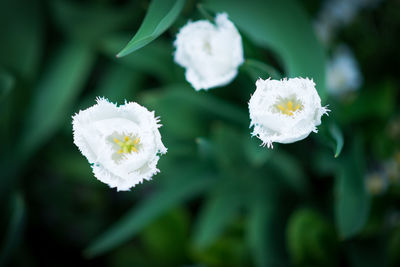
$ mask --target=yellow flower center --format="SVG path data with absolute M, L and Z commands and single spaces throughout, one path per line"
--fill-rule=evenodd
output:
M 113 138 L 114 141 L 121 149 L 117 151 L 118 154 L 136 152 L 138 152 L 138 150 L 136 146 L 139 144 L 140 140 L 140 138 L 135 138 L 134 140 L 127 136 L 125 136 L 123 141 L 118 140 L 117 138 Z
M 290 116 L 292 116 L 294 112 L 300 109 L 300 111 L 302 107 L 300 103 L 296 103 L 294 104 L 292 100 L 287 100 L 289 101 L 284 101 L 279 103 L 275 105 L 278 110 L 283 114 Z

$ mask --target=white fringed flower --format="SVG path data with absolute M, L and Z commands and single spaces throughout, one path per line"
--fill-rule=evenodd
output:
M 249 102 L 249 110 L 251 122 L 250 127 L 254 126 L 253 136 L 256 136 L 262 140 L 262 145 L 272 147 L 272 142 L 285 143 L 291 143 L 305 138 L 312 132 L 317 132 L 317 127 L 321 122 L 321 116 L 329 111 L 326 107 L 322 107 L 320 98 L 315 88 L 315 83 L 311 80 L 307 78 L 295 78 L 291 79 L 273 80 L 269 79 L 265 80 L 259 79 L 256 83 L 256 90 Z
M 97 98 L 97 104 L 76 114 L 73 118 L 73 123 L 74 142 L 92 165 L 94 175 L 99 180 L 107 184 L 112 188 L 116 187 L 118 191 L 124 191 L 129 189 L 144 180 L 150 180 L 152 176 L 160 171 L 156 168 L 159 158 L 159 154 L 165 154 L 167 150 L 164 146 L 161 140 L 161 136 L 158 129 L 162 125 L 158 124 L 159 120 L 154 114 L 139 104 L 132 102 L 127 102 L 119 107 L 103 98 Z
M 241 36 L 233 24 L 228 18 L 227 13 L 220 13 L 215 18 L 216 26 L 206 20 L 202 20 L 194 22 L 188 22 L 179 32 L 174 43 L 176 50 L 174 56 L 174 61 L 186 69 L 186 80 L 197 90 L 210 88 L 225 85 L 232 81 L 237 74 L 238 67 L 244 62 Z
M 332 59 L 327 65 L 326 75 L 327 79 L 327 88 L 329 93 L 333 95 L 340 95 L 347 92 L 352 91 L 359 89 L 362 83 L 362 76 L 355 58 L 351 51 L 347 46 L 341 45 L 335 51 Z

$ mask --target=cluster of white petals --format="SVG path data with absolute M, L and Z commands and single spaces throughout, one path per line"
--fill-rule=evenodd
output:
M 158 128 L 162 125 L 158 124 L 159 120 L 154 114 L 139 104 L 132 102 L 127 102 L 119 107 L 103 98 L 98 98 L 95 105 L 87 109 L 80 112 L 73 116 L 73 124 L 74 142 L 92 165 L 94 175 L 99 180 L 107 184 L 112 188 L 116 187 L 118 191 L 124 191 L 129 189 L 144 180 L 150 180 L 153 175 L 160 171 L 156 167 L 160 154 L 165 154 L 167 150 L 161 141 L 161 137 Z
M 291 143 L 305 138 L 312 132 L 317 132 L 316 126 L 320 125 L 322 115 L 330 111 L 325 107 L 321 107 L 321 100 L 316 90 L 314 82 L 307 78 L 293 78 L 291 79 L 273 80 L 269 79 L 265 80 L 259 79 L 256 83 L 256 90 L 249 102 L 249 110 L 251 122 L 250 127 L 254 126 L 253 136 L 256 136 L 262 140 L 264 146 L 272 147 L 272 142 L 285 143 Z
M 194 22 L 188 22 L 179 32 L 174 43 L 176 50 L 174 56 L 174 61 L 186 69 L 185 76 L 187 81 L 197 90 L 210 88 L 225 85 L 232 81 L 237 74 L 239 66 L 244 62 L 241 36 L 233 24 L 228 18 L 227 13 L 221 13 L 216 16 L 215 25 L 206 20 L 202 20 Z
M 339 95 L 350 91 L 354 91 L 360 88 L 362 81 L 362 76 L 357 62 L 353 54 L 347 46 L 341 45 L 335 50 L 332 59 L 327 65 L 326 75 L 327 79 L 327 84 L 328 92 L 333 95 Z

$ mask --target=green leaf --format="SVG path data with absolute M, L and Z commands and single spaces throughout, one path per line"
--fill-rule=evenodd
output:
M 252 164 L 257 167 L 261 166 L 269 160 L 274 153 L 274 151 L 273 150 L 262 147 L 259 139 L 254 137 L 250 137 L 250 132 L 245 141 L 244 149 L 244 153 L 245 155 Z
M 328 223 L 326 219 L 316 212 L 309 209 L 299 209 L 290 217 L 287 228 L 287 245 L 292 261 L 295 266 L 337 266 L 338 252 L 338 241 L 333 226 Z
M 196 92 L 191 88 L 188 87 L 187 90 L 180 93 L 174 90 L 174 97 L 179 100 L 184 101 L 193 106 L 197 109 L 217 116 L 235 123 L 239 125 L 249 125 L 249 118 L 247 112 L 242 108 L 224 100 L 218 98 L 206 92 Z
M 208 199 L 200 212 L 198 220 L 197 220 L 194 232 L 194 240 L 193 242 L 195 247 L 200 250 L 212 244 L 223 232 L 226 227 L 231 223 L 238 211 L 242 202 L 241 195 L 241 188 L 231 182 L 224 180 L 222 187 L 218 187 Z
M 10 220 L 6 233 L 4 237 L 3 244 L 0 251 L 0 266 L 6 266 L 7 261 L 11 256 L 13 252 L 19 245 L 22 234 L 24 223 L 25 209 L 25 205 L 24 201 L 22 197 L 19 193 L 13 195 L 11 207 L 12 214 Z
M 214 22 L 214 18 L 215 14 L 212 14 L 208 11 L 210 10 L 205 9 L 203 5 L 199 3 L 197 4 L 197 8 L 199 12 L 205 19 L 211 21 L 209 22 Z
M 253 59 L 246 59 L 242 67 L 250 76 L 251 79 L 255 81 L 256 80 L 260 78 L 265 79 L 269 78 L 270 77 L 273 79 L 281 79 L 282 75 L 273 67 L 263 62 Z
M 244 108 L 234 105 L 227 101 L 218 98 L 206 92 L 197 92 L 189 86 L 185 84 L 173 84 L 144 94 L 141 103 L 157 111 L 158 116 L 161 116 L 164 127 L 162 129 L 168 130 L 171 136 L 186 138 L 196 138 L 205 134 L 205 128 L 208 127 L 210 120 L 214 121 L 223 119 L 247 128 L 249 121 L 248 114 Z
M 313 28 L 305 12 L 297 2 L 292 0 L 284 0 L 280 1 L 268 0 L 255 0 L 250 3 L 241 1 L 219 0 L 205 0 L 205 6 L 216 12 L 227 12 L 230 18 L 240 30 L 250 38 L 254 42 L 261 46 L 272 49 L 282 58 L 287 77 L 306 77 L 313 78 L 316 83 L 320 97 L 324 100 L 326 96 L 325 81 L 325 55 L 322 47 L 318 42 L 314 34 Z
M 147 225 L 159 216 L 163 214 L 169 209 L 194 197 L 208 188 L 212 183 L 213 179 L 208 175 L 196 175 L 192 170 L 189 174 L 183 175 L 170 181 L 168 185 L 157 192 L 148 198 L 144 200 L 131 210 L 116 223 L 93 242 L 84 252 L 88 257 L 93 257 L 104 253 L 116 247 L 130 239 Z
M 141 232 L 140 237 L 141 241 L 144 245 L 149 255 L 154 266 L 182 266 L 186 258 L 186 254 L 189 241 L 188 239 L 189 235 L 189 228 L 190 224 L 189 219 L 189 212 L 181 208 L 173 210 L 162 216 L 149 225 Z
M 248 206 L 249 215 L 246 227 L 246 241 L 249 247 L 253 260 L 255 266 L 262 267 L 286 266 L 283 262 L 284 257 L 281 252 L 284 250 L 283 229 L 284 222 L 282 221 L 281 208 L 275 204 L 280 202 L 279 195 L 275 190 L 267 186 L 265 179 L 267 177 L 258 177 L 253 182 L 254 184 L 251 190 Z
M 343 148 L 344 144 L 344 137 L 342 132 L 339 126 L 336 122 L 335 113 L 332 118 L 332 116 L 327 117 L 323 123 L 319 128 L 319 131 L 317 135 L 313 135 L 313 139 L 314 138 L 322 145 L 330 148 L 333 149 L 334 157 L 338 158 Z M 320 161 L 320 159 L 316 160 Z M 329 164 L 327 165 L 331 165 L 333 164 Z M 334 162 L 333 160 L 332 163 Z
M 343 155 L 342 163 L 336 178 L 336 186 L 337 195 L 335 201 L 335 211 L 337 227 L 341 238 L 347 239 L 359 233 L 363 228 L 369 216 L 370 204 L 370 198 L 366 190 L 366 187 L 364 181 L 365 172 L 364 161 L 364 156 L 360 142 L 358 137 L 354 143 L 351 152 L 347 155 Z
M 234 127 L 228 124 L 221 123 L 217 123 L 213 125 L 211 135 L 211 139 L 215 148 L 215 162 L 224 175 L 233 179 L 243 179 L 246 175 L 254 169 L 248 168 L 248 162 L 246 162 L 243 154 L 245 143 L 240 141 L 251 137 Z
M 132 72 L 132 70 L 128 68 L 124 65 L 118 64 L 109 64 L 104 73 L 101 74 L 98 80 L 98 85 L 92 94 L 86 97 L 79 106 L 83 109 L 88 107 L 94 104 L 96 97 L 106 97 L 109 101 L 120 104 L 123 104 L 125 100 L 129 101 L 133 100 L 136 92 L 139 87 L 143 77 L 136 72 Z
M 118 50 L 129 38 L 127 35 L 121 34 L 114 34 L 102 39 L 99 44 L 99 48 L 101 52 L 110 57 L 113 62 L 123 64 L 133 69 L 134 71 L 145 72 L 163 80 L 165 83 L 169 83 L 173 81 L 172 75 L 175 66 L 173 63 L 171 55 L 171 44 L 161 39 L 158 40 L 142 48 L 140 53 L 135 53 L 123 58 L 117 59 L 115 58 L 115 54 Z
M 344 140 L 343 135 L 340 129 L 336 124 L 332 124 L 329 128 L 329 131 L 332 137 L 335 142 L 334 147 L 334 157 L 337 158 L 340 154 L 342 150 L 344 144 Z
M 271 223 L 273 219 L 274 214 L 273 207 L 269 204 L 261 202 L 255 204 L 251 210 L 250 213 L 248 224 L 247 241 L 249 244 L 255 265 L 260 267 L 271 266 L 275 266 L 271 264 L 276 255 L 274 252 L 274 247 L 273 242 L 269 236 L 268 237 L 268 232 L 271 231 Z
M 213 157 L 215 153 L 215 149 L 212 143 L 207 138 L 201 137 L 199 137 L 195 139 L 197 146 L 197 150 L 199 154 L 200 158 L 204 159 L 213 160 Z
M 375 84 L 366 84 L 369 86 L 362 90 L 361 89 L 359 96 L 340 108 L 340 112 L 337 112 L 338 119 L 344 123 L 349 124 L 362 121 L 370 122 L 371 120 L 377 118 L 388 119 L 394 113 L 396 108 L 397 90 L 396 82 L 388 79 Z
M 139 29 L 135 35 L 131 40 L 117 55 L 117 57 L 122 57 L 129 54 L 138 49 L 146 45 L 151 42 L 169 28 L 176 19 L 182 10 L 185 4 L 185 0 L 153 0 L 141 25 Z
M 30 104 L 27 108 L 25 119 L 22 129 L 21 134 L 18 138 L 19 142 L 16 143 L 15 148 L 1 164 L 1 168 L 4 176 L 1 180 L 0 192 L 9 189 L 9 184 L 17 182 L 13 178 L 23 169 L 22 165 L 27 161 L 32 154 L 54 134 L 59 127 L 66 123 L 71 123 L 71 116 L 73 115 L 72 106 L 82 89 L 91 69 L 94 60 L 94 56 L 88 48 L 79 44 L 67 44 L 56 53 L 47 67 L 35 90 Z
M 198 266 L 210 266 L 231 267 L 250 266 L 249 264 L 248 249 L 244 243 L 242 238 L 240 234 L 241 229 L 237 226 L 238 229 L 232 229 L 232 231 L 240 232 L 239 233 L 228 233 L 220 238 L 214 243 L 210 246 L 202 250 L 195 250 L 190 254 Z
M 10 93 L 13 88 L 15 84 L 15 78 L 8 72 L 4 70 L 0 69 L 0 104 L 4 97 L 5 97 Z
M 280 178 L 285 183 L 294 190 L 299 193 L 302 194 L 306 193 L 309 187 L 309 185 L 306 174 L 305 174 L 303 169 L 298 160 L 290 154 L 282 150 L 278 151 L 278 150 L 273 152 L 268 162 L 268 166 L 270 167 L 270 171 Z
M 98 39 L 109 33 L 114 32 L 123 27 L 128 25 L 138 16 L 140 9 L 132 5 L 125 5 L 121 7 L 109 6 L 98 4 L 83 2 L 60 0 L 50 1 L 51 13 L 55 21 L 55 25 L 59 27 L 66 35 L 70 36 L 70 38 L 90 42 L 97 45 Z
M 0 64 L 17 77 L 30 80 L 38 73 L 39 67 L 39 63 L 42 53 L 43 35 L 43 15 L 41 11 L 41 1 L 35 0 L 15 0 L 11 1 L 0 1 L 0 24 L 2 28 L 0 36 Z
M 59 50 L 48 65 L 36 89 L 30 105 L 26 113 L 25 123 L 23 129 L 21 139 L 17 148 L 17 152 L 26 156 L 30 155 L 42 144 L 64 123 L 70 123 L 72 114 L 72 106 L 75 100 L 83 88 L 85 82 L 88 78 L 94 60 L 94 56 L 88 47 L 78 44 L 67 44 Z

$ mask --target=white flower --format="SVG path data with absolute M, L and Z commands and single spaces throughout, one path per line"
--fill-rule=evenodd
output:
M 107 184 L 112 188 L 116 187 L 118 191 L 124 191 L 129 189 L 144 180 L 150 180 L 152 176 L 160 171 L 156 168 L 159 158 L 158 154 L 165 154 L 167 150 L 164 146 L 161 140 L 161 136 L 158 129 L 162 125 L 158 124 L 159 120 L 154 114 L 139 104 L 132 102 L 127 102 L 119 107 L 103 98 L 97 98 L 97 104 L 87 109 L 80 112 L 73 116 L 73 123 L 74 142 L 92 165 L 93 173 L 97 179 Z
M 362 83 L 362 77 L 356 60 L 354 56 L 349 48 L 341 44 L 335 51 L 332 59 L 327 65 L 326 75 L 327 77 L 327 84 L 328 92 L 334 95 L 339 95 L 349 91 L 353 91 L 358 90 Z
M 325 0 L 314 24 L 317 35 L 321 41 L 325 43 L 329 43 L 336 33 L 340 28 L 351 23 L 360 11 L 365 8 L 375 8 L 383 0 Z
M 272 147 L 272 142 L 285 143 L 291 143 L 305 138 L 312 132 L 317 132 L 316 126 L 320 125 L 321 121 L 321 116 L 329 111 L 326 107 L 322 107 L 320 98 L 315 88 L 315 83 L 311 80 L 307 78 L 294 78 L 292 79 L 273 80 L 269 79 L 265 80 L 259 79 L 256 83 L 256 90 L 249 102 L 249 110 L 251 122 L 250 127 L 254 126 L 253 136 L 256 136 L 262 140 L 264 146 Z
M 206 20 L 202 20 L 194 22 L 188 22 L 179 32 L 174 43 L 176 50 L 174 56 L 174 61 L 186 69 L 185 75 L 187 81 L 197 90 L 210 88 L 225 85 L 232 81 L 237 74 L 237 69 L 244 61 L 242 43 L 241 37 L 234 25 L 228 18 L 227 13 L 217 14 L 215 21 L 216 26 Z

